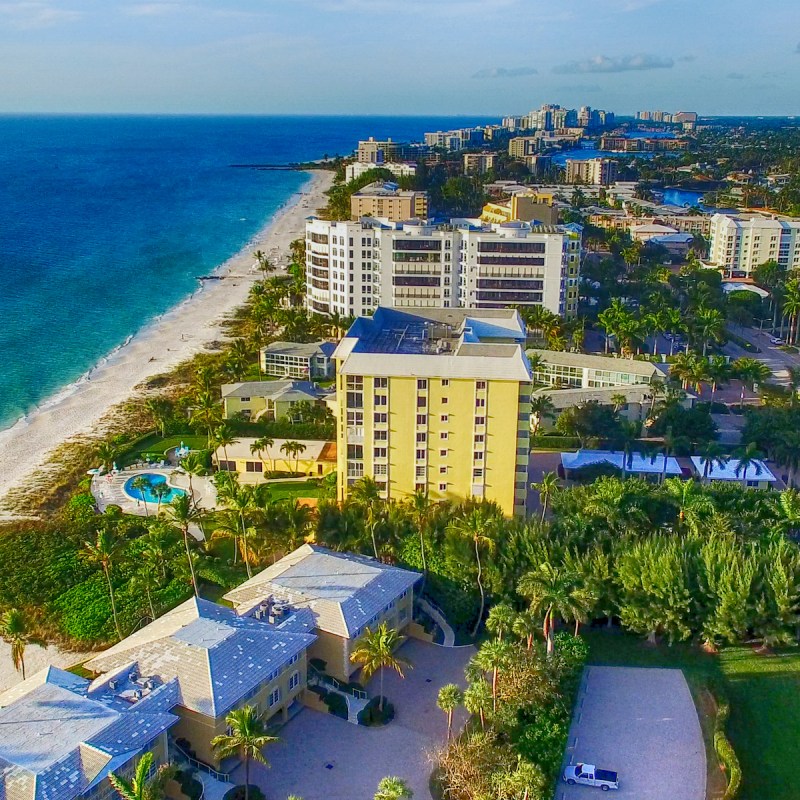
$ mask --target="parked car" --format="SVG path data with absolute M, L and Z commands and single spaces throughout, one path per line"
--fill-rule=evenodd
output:
M 598 787 L 605 791 L 619 789 L 618 774 L 614 771 L 599 769 L 593 765 L 582 763 L 568 766 L 564 771 L 562 778 L 567 784 L 572 785 L 577 784 Z
M 770 343 L 774 345 L 780 345 L 784 344 L 783 340 L 781 338 L 773 336 L 770 336 L 769 339 Z

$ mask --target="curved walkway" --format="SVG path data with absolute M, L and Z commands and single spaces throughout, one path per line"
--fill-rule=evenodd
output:
M 419 605 L 425 613 L 429 615 L 439 626 L 443 632 L 444 638 L 443 647 L 455 647 L 455 635 L 454 631 L 445 618 L 439 609 L 434 606 L 421 596 L 418 600 Z

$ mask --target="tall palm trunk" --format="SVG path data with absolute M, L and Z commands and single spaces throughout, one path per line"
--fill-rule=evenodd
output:
M 376 538 L 375 533 L 376 531 L 377 521 L 373 521 L 370 526 L 371 538 L 373 546 L 374 555 L 376 560 L 380 560 L 379 557 Z
M 189 566 L 191 579 L 194 595 L 198 596 L 197 584 L 196 579 L 193 562 L 192 563 L 191 552 L 189 546 L 189 538 L 188 524 L 183 527 L 183 534 L 185 547 Z
M 485 594 L 482 582 L 482 566 L 478 541 L 476 538 L 474 541 L 477 566 L 477 583 L 480 594 L 480 607 L 478 617 L 472 633 L 472 637 L 476 636 L 480 626 L 484 612 L 485 606 Z
M 156 616 L 152 600 L 151 592 L 149 586 L 145 586 L 145 590 L 149 608 L 151 615 L 152 620 L 155 621 Z
M 118 621 L 115 598 L 114 591 L 110 576 L 109 564 L 104 562 L 103 567 L 108 586 L 112 611 L 112 614 L 116 632 L 120 641 L 123 639 Z
M 249 753 L 246 753 L 244 758 L 245 768 L 245 787 L 244 796 L 245 800 L 249 800 L 249 786 L 250 764 L 250 760 Z
M 493 712 L 496 712 L 497 704 L 497 690 L 498 668 L 499 667 L 495 666 L 492 671 L 492 690 L 493 708 Z

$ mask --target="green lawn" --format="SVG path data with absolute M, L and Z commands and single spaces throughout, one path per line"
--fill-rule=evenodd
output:
M 186 434 L 163 437 L 157 434 L 153 434 L 141 440 L 131 452 L 131 453 L 122 459 L 123 464 L 128 464 L 137 460 L 147 453 L 155 453 L 164 454 L 166 450 L 179 446 L 182 442 L 191 449 L 207 449 L 207 437 L 203 435 Z
M 681 668 L 695 693 L 709 680 L 721 680 L 731 702 L 731 715 L 728 725 L 728 734 L 740 761 L 744 776 L 739 800 L 795 800 L 800 794 L 800 786 L 796 766 L 800 761 L 800 653 L 795 649 L 762 656 L 748 647 L 725 648 L 717 657 L 686 645 L 652 647 L 641 640 L 615 631 L 610 633 L 595 630 L 585 634 L 590 646 L 590 664 Z
M 317 498 L 320 494 L 320 488 L 318 482 L 314 480 L 290 483 L 274 483 L 270 484 L 270 495 L 275 499 L 293 499 L 298 497 L 311 498 Z

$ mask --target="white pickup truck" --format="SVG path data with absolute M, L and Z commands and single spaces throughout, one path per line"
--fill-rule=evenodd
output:
M 603 791 L 607 791 L 611 789 L 615 790 L 619 788 L 618 776 L 616 772 L 597 768 L 593 765 L 582 763 L 577 763 L 579 764 L 567 766 L 562 777 L 565 782 L 570 785 L 578 784 L 596 787 L 600 787 Z

